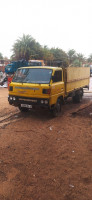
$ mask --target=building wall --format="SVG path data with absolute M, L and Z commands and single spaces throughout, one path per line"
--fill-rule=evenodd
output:
M 0 59 L 0 71 L 5 72 L 5 66 L 11 62 L 8 60 Z

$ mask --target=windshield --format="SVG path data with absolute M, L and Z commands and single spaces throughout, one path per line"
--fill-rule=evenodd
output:
M 22 68 L 24 69 L 19 69 L 17 70 L 15 75 L 12 81 L 13 82 L 15 82 L 22 83 L 20 82 L 25 83 L 32 83 L 45 84 L 49 84 L 51 79 L 52 71 L 52 69 L 46 69 L 40 68 L 42 69 L 38 68 Z
M 7 65 L 6 68 L 11 68 L 11 65 Z
M 6 68 L 8 70 L 12 69 L 11 68 L 11 65 L 7 65 Z

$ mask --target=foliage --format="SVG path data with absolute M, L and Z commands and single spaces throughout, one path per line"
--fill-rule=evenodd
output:
M 92 63 L 92 54 L 90 54 L 87 60 L 89 62 L 87 63 Z
M 67 66 L 68 64 L 68 57 L 66 53 L 61 49 L 57 48 L 51 48 L 50 52 L 53 54 L 53 63 L 56 63 L 58 60 L 58 65 L 62 66 L 60 65 L 64 66 Z
M 67 53 L 69 61 L 69 64 L 73 64 L 71 63 L 77 58 L 76 51 L 73 49 L 72 49 L 67 52 Z
M 36 42 L 34 38 L 33 38 L 29 35 L 22 35 L 24 36 L 16 40 L 15 44 L 13 45 L 13 49 L 12 49 L 13 51 L 12 60 L 27 59 L 25 60 L 34 59 L 43 59 L 48 65 L 52 65 L 54 61 L 58 60 L 68 64 L 68 59 L 67 55 L 62 49 L 54 48 L 49 49 L 47 46 L 42 47 L 38 42 Z
M 38 53 L 41 47 L 39 43 L 35 43 L 37 42 L 29 35 L 23 35 L 23 37 L 16 40 L 15 45 L 14 43 L 13 47 L 12 51 L 13 49 L 13 54 L 12 58 L 17 59 L 15 60 L 24 59 L 28 60 L 33 58 L 34 59 L 37 55 L 38 57 Z
M 75 59 L 72 64 L 74 67 L 81 67 L 82 65 L 82 61 L 81 63 L 79 59 Z
M 78 58 L 80 62 L 85 62 L 86 60 L 86 59 L 83 54 L 79 53 L 77 54 L 77 58 Z
M 83 54 L 79 53 L 75 53 L 77 52 L 73 49 L 72 49 L 70 50 L 69 50 L 67 54 L 68 54 L 69 64 L 72 66 L 78 66 L 76 67 L 80 66 L 79 67 L 83 66 L 83 65 L 86 61 L 86 59 Z
M 57 48 L 52 48 L 50 49 L 46 46 L 42 47 L 38 42 L 36 42 L 34 38 L 29 35 L 22 35 L 24 36 L 16 40 L 16 42 L 14 43 L 12 51 L 13 51 L 13 54 L 11 58 L 13 60 L 17 60 L 24 59 L 28 60 L 31 59 L 35 59 L 44 60 L 45 62 L 45 64 L 55 66 L 62 66 L 60 65 L 67 67 L 68 65 L 75 66 L 82 66 L 88 62 L 92 62 L 92 53 L 89 57 L 87 61 L 83 54 L 79 53 L 75 53 L 77 52 L 73 49 L 70 49 L 67 53 L 62 50 L 63 49 Z

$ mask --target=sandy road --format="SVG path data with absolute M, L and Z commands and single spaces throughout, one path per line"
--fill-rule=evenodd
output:
M 36 111 L 32 111 L 24 114 L 21 114 L 18 109 L 9 105 L 7 99 L 8 93 L 7 88 L 0 88 L 0 125 L 1 123 L 0 132 L 0 200 L 57 200 L 87 200 L 92 198 L 92 168 L 91 170 L 92 162 L 92 106 L 85 109 L 74 116 L 71 113 L 75 110 L 91 101 L 92 93 L 85 93 L 84 96 L 82 104 L 73 104 L 70 98 L 63 107 L 60 116 L 56 118 L 52 118 L 48 111 L 40 110 Z

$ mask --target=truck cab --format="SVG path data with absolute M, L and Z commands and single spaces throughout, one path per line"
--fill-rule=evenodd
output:
M 54 67 L 23 67 L 18 69 L 11 83 L 10 82 L 9 93 L 9 97 L 8 99 L 10 104 L 16 106 L 18 106 L 21 111 L 26 110 L 29 108 L 33 108 L 38 106 L 42 107 L 46 107 L 53 111 L 57 103 L 58 100 L 58 103 L 61 97 L 63 100 L 64 94 L 64 88 L 63 73 L 62 68 Z M 59 103 L 59 108 L 60 106 L 61 108 L 61 103 Z

